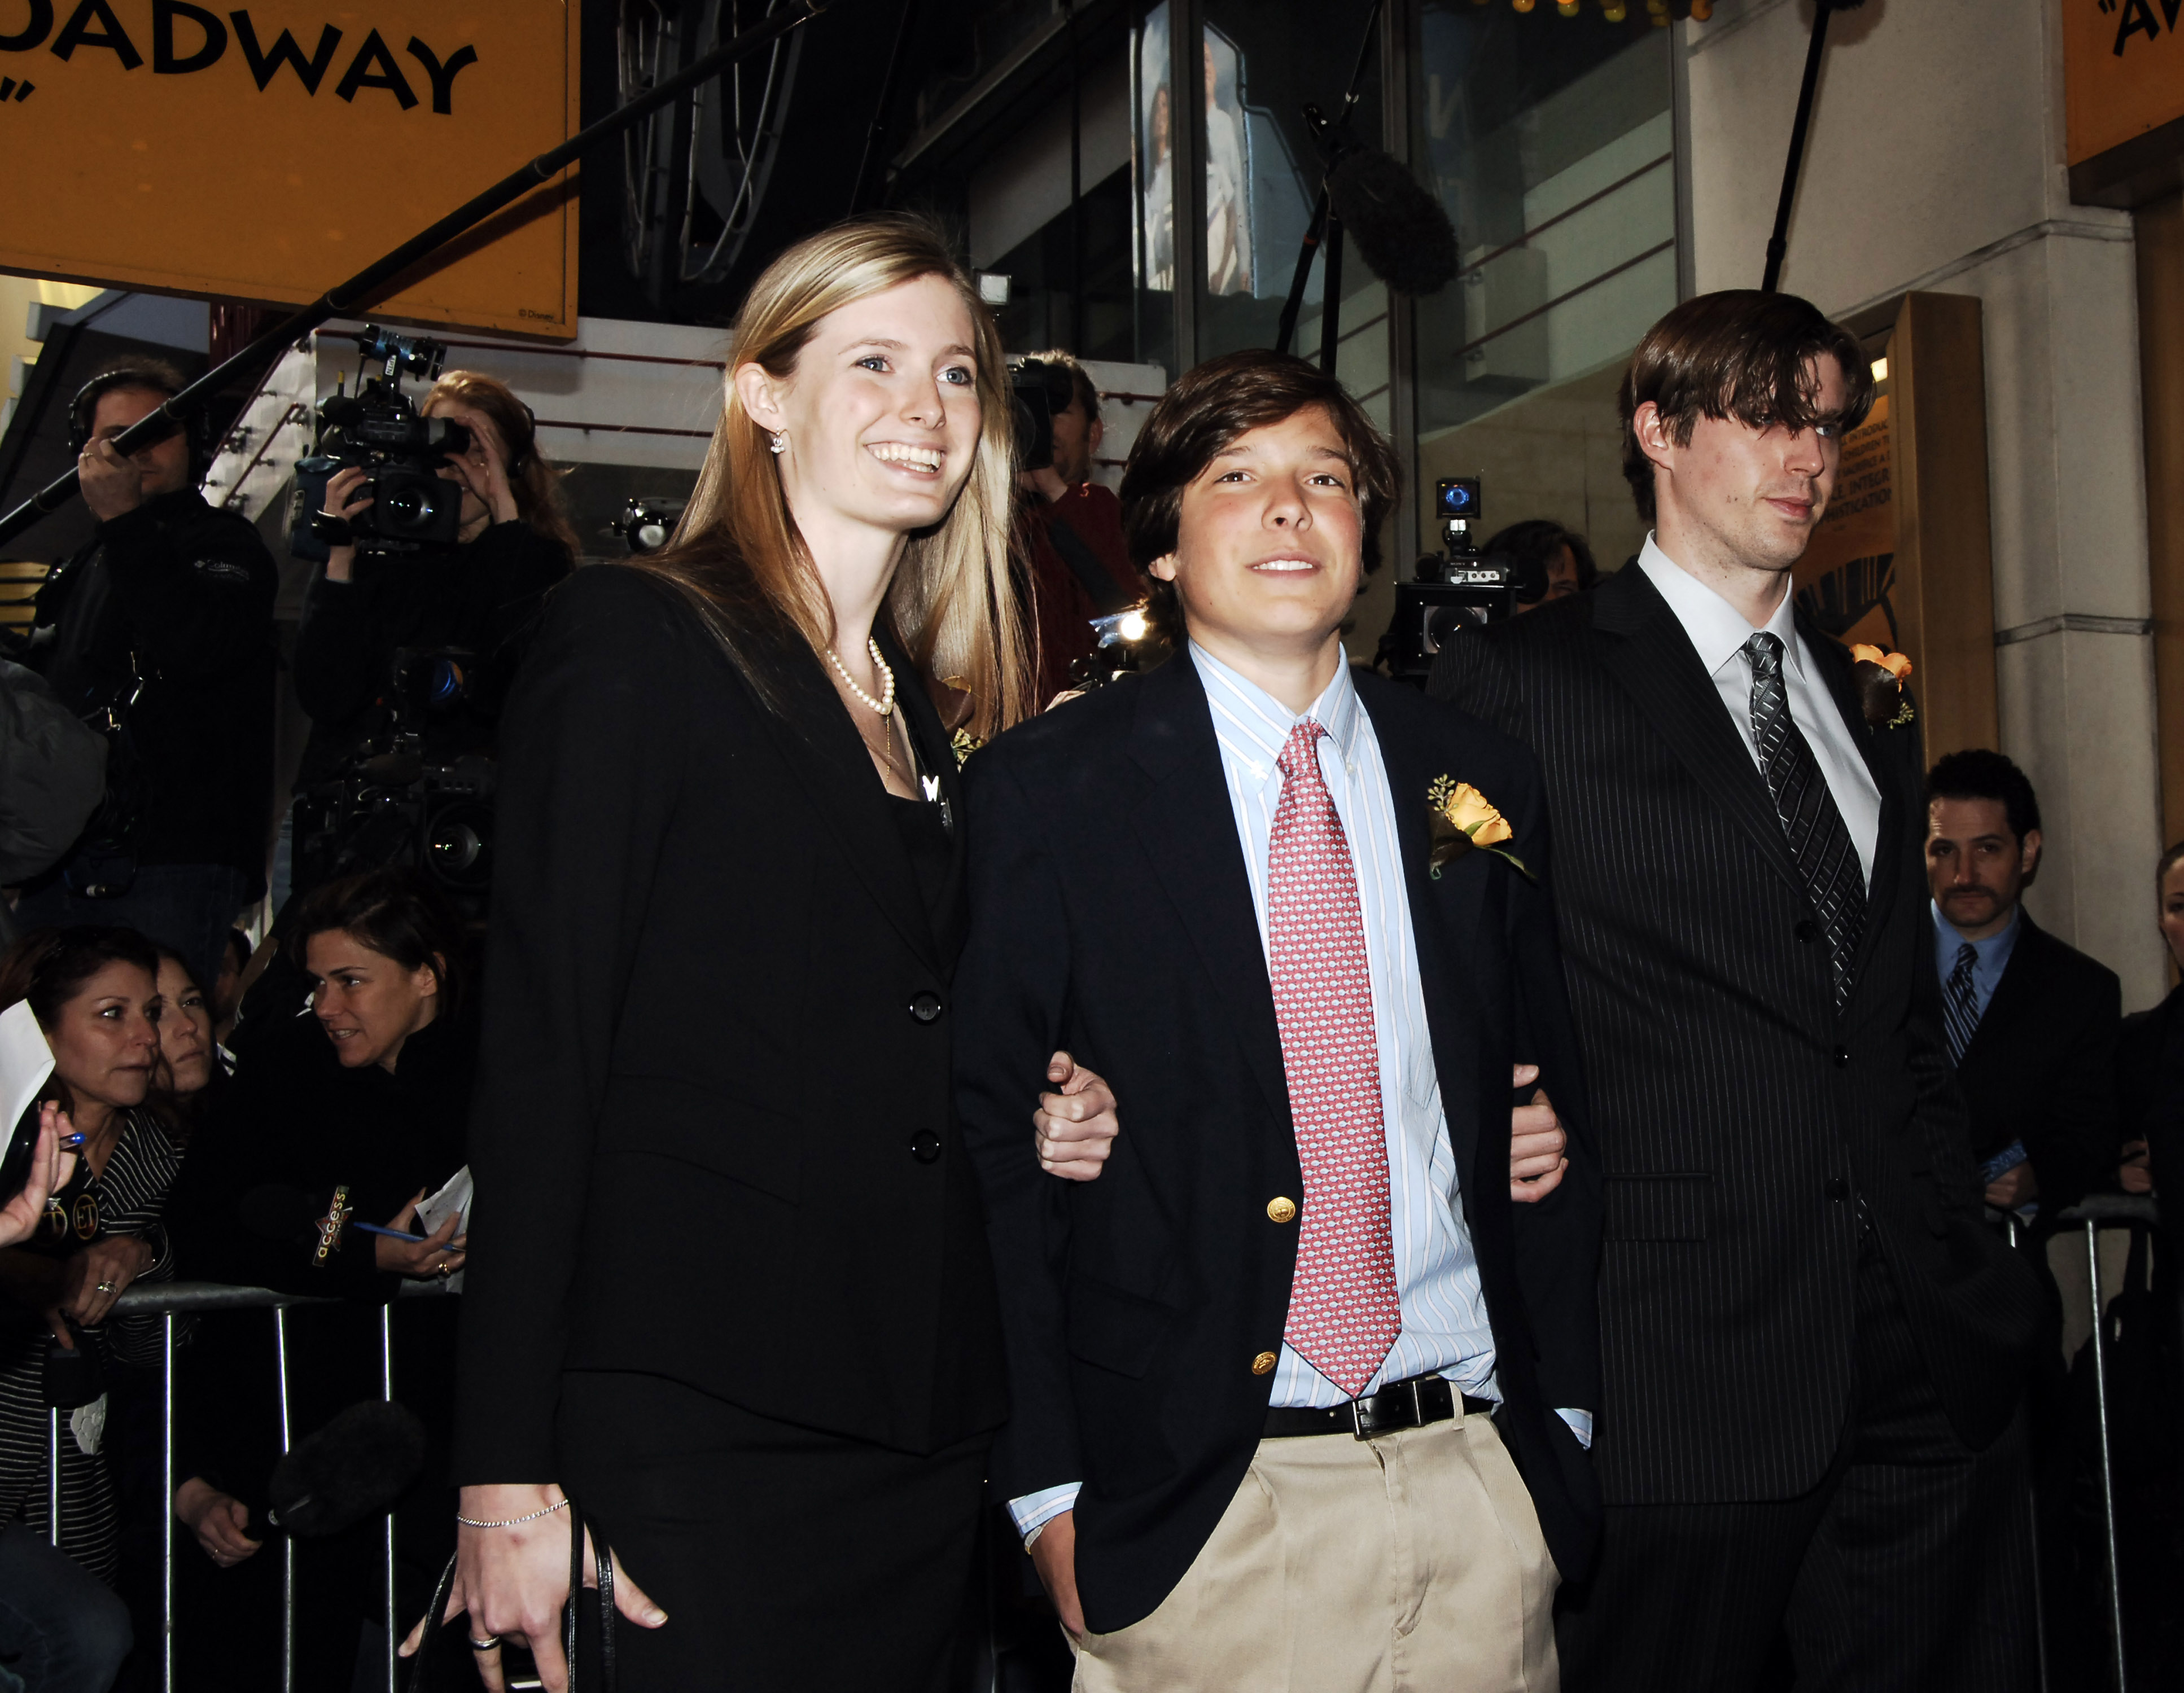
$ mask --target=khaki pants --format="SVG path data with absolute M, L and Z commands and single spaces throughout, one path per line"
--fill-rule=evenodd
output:
M 1184 1578 L 1149 1618 L 1110 1635 L 1087 1634 L 1078 1644 L 1074 1693 L 1557 1693 L 1559 1683 L 1552 1613 L 1557 1579 L 1528 1494 L 1489 1418 L 1474 1415 L 1362 1442 L 1347 1434 L 1263 1440 L 1237 1494 Z

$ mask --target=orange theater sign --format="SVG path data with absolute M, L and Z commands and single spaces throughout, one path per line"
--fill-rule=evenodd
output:
M 2184 5 L 2177 0 L 2059 0 L 2064 15 L 2067 103 L 2067 149 L 2074 199 L 2126 206 L 2144 197 L 2149 172 L 2158 175 L 2184 151 Z
M 177 0 L 0 0 L 0 151 L 9 182 L 0 229 L 0 270 L 104 284 L 291 305 L 309 301 L 573 131 L 578 121 L 578 0 L 365 0 L 355 6 L 262 0 L 236 7 Z M 577 212 L 573 173 L 564 173 L 457 243 L 453 261 L 415 274 L 371 309 L 387 317 L 566 338 L 575 333 Z

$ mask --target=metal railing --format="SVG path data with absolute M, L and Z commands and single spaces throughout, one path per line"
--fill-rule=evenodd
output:
M 290 1306 L 337 1305 L 342 1300 L 282 1294 L 270 1289 L 207 1283 L 180 1282 L 132 1285 L 116 1299 L 109 1317 L 158 1316 L 162 1324 L 161 1399 L 162 1487 L 161 1593 L 162 1596 L 161 1687 L 170 1693 L 176 1685 L 175 1560 L 176 1557 L 175 1378 L 177 1317 L 190 1312 L 270 1308 L 273 1311 L 278 1386 L 280 1445 L 284 1456 L 292 1446 L 286 1313 Z M 386 1693 L 398 1693 L 398 1646 L 404 1632 L 399 1626 L 396 1573 L 396 1518 L 390 1510 L 383 1523 L 383 1575 L 386 1612 L 385 1676 Z M 295 1693 L 296 1548 L 292 1537 L 282 1535 L 281 1693 Z M 48 1534 L 57 1547 L 61 1532 L 60 1468 L 61 1412 L 48 1408 Z M 381 1387 L 384 1400 L 393 1399 L 392 1304 L 380 1306 Z M 398 1290 L 403 1299 L 439 1297 L 448 1292 L 443 1284 L 404 1281 Z
M 2055 1221 L 2081 1234 L 2085 1245 L 2092 1327 L 2090 1339 L 2098 1423 L 2098 1481 L 2102 1514 L 2103 1548 L 2109 1616 L 2110 1685 L 2116 1693 L 2127 1693 L 2127 1656 L 2112 1423 L 2108 1378 L 2104 1304 L 2098 1236 L 2104 1228 L 2159 1227 L 2160 1207 L 2153 1197 L 2112 1194 L 2092 1195 L 2057 1214 Z M 2035 1612 L 2042 1693 L 2049 1686 L 2047 1632 L 2036 1495 L 2031 1506 Z M 2024 1229 L 2015 1215 L 2002 1217 L 2013 1248 L 2020 1245 Z
M 162 1324 L 162 1686 L 170 1693 L 176 1684 L 174 1418 L 176 1316 L 196 1312 L 270 1309 L 273 1312 L 279 1398 L 279 1436 L 283 1456 L 292 1446 L 286 1311 L 292 1306 L 339 1304 L 340 1300 L 203 1282 L 134 1285 L 116 1300 L 113 1317 L 159 1316 Z M 2056 1222 L 2081 1234 L 2085 1246 L 2092 1324 L 2090 1341 L 2098 1424 L 2098 1468 L 2113 1689 L 2126 1693 L 2127 1654 L 2099 1236 L 2104 1228 L 2159 1227 L 2161 1209 L 2151 1197 L 2098 1194 L 2057 1214 Z M 397 1607 L 395 1518 L 391 1511 L 384 1518 L 382 1557 L 386 1612 L 385 1685 L 388 1693 L 398 1693 L 398 1644 L 404 1635 Z M 296 1548 L 292 1538 L 282 1537 L 281 1689 L 287 1693 L 295 1690 Z M 48 1533 L 57 1545 L 60 1531 L 59 1465 L 61 1413 L 49 1409 Z M 2048 1685 L 2036 1501 L 2033 1507 L 2035 1606 L 2040 1635 L 2041 1687 Z M 392 1304 L 380 1307 L 382 1397 L 393 1399 Z M 445 1295 L 444 1284 L 404 1281 L 399 1291 L 404 1300 Z M 2019 1244 L 2024 1228 L 2014 1216 L 2000 1217 L 2013 1245 Z

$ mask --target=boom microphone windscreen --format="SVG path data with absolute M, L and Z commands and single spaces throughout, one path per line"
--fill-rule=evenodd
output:
M 1359 147 L 1345 149 L 1329 168 L 1326 185 L 1330 203 L 1364 262 L 1395 293 L 1414 296 L 1435 293 L 1453 278 L 1457 267 L 1457 237 L 1446 211 L 1403 164 L 1379 149 Z
M 304 1539 L 330 1536 L 366 1519 L 385 1514 L 416 1479 L 425 1460 L 425 1434 L 416 1417 L 398 1401 L 367 1401 L 349 1406 L 279 1460 L 269 1485 L 272 1525 Z

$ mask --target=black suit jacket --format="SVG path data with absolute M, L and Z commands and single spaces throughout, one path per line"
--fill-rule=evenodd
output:
M 959 1092 L 967 1139 L 983 1184 L 1007 1331 L 1012 1415 L 993 1459 L 993 1484 L 1004 1498 L 1078 1480 L 1076 1573 L 1089 1627 L 1110 1632 L 1150 1613 L 1189 1568 L 1240 1485 L 1263 1429 L 1272 1378 L 1252 1373 L 1254 1356 L 1280 1348 L 1295 1263 L 1298 1228 L 1268 1218 L 1268 1201 L 1302 1192 L 1271 986 L 1208 706 L 1195 665 L 1184 657 L 1012 730 L 970 762 L 972 929 L 959 974 Z M 1592 1408 L 1599 1396 L 1594 1301 L 1599 1194 L 1547 897 L 1496 856 L 1474 851 L 1429 878 L 1426 790 L 1437 775 L 1471 782 L 1510 816 L 1519 854 L 1544 874 L 1547 854 L 1538 773 L 1529 755 L 1480 724 L 1366 674 L 1357 682 L 1390 778 L 1434 1050 L 1462 1199 L 1491 1321 L 1505 1407 L 1496 1420 L 1529 1484 L 1554 1557 L 1573 1577 L 1588 1565 L 1597 1510 L 1588 1461 L 1552 1407 Z M 1056 1047 L 1085 1055 L 1112 1084 L 1125 1128 L 1098 1182 L 1061 1183 L 1037 1167 L 1022 1103 Z M 1511 1063 L 1535 1061 L 1571 1132 L 1571 1167 L 1559 1190 L 1535 1206 L 1513 1206 L 1507 1193 Z
M 596 565 L 558 588 L 504 716 L 496 867 L 471 1159 L 476 1183 L 458 1406 L 457 1480 L 473 1484 L 554 1478 L 553 1416 L 564 1370 L 627 1370 L 667 1376 L 768 1417 L 918 1452 L 995 1427 L 1006 1409 L 991 1267 L 951 1105 L 949 992 L 958 936 L 937 934 L 872 761 L 814 656 L 785 643 L 767 660 L 789 710 L 769 711 L 682 599 L 633 566 Z M 952 757 L 909 662 L 882 634 L 914 732 L 961 816 Z M 1034 1103 L 1035 1080 L 1018 1098 L 1019 1127 Z
M 2120 980 L 2115 973 L 2043 930 L 2020 908 L 2018 933 L 2002 977 L 1957 1070 L 1967 1105 L 1974 1157 L 1980 1161 L 2022 1139 L 2038 1181 L 2042 1222 L 2082 1199 L 2092 1188 L 2112 1186 L 2121 1144 L 2115 1088 L 2117 1049 L 2121 1022 Z
M 1851 1000 L 1836 1011 L 1825 945 L 1758 766 L 1674 613 L 1640 569 L 1625 567 L 1597 588 L 1445 647 L 1430 685 L 1540 751 L 1557 844 L 1556 909 L 1607 1183 L 1600 1308 L 1606 1394 L 1594 1450 L 1609 1503 L 1728 1501 L 1791 1497 L 1816 1484 L 1836 1452 L 1852 1402 L 1857 1200 L 1869 1206 L 1950 1419 L 1968 1443 L 1984 1447 L 2008 1422 L 2036 1325 L 2037 1294 L 2030 1273 L 1984 1223 L 1965 1119 L 1941 1035 L 1922 869 L 1923 774 L 1914 734 L 1865 728 L 1841 646 L 1800 624 L 1883 799 L 1874 874 Z
M 2117 1082 L 2121 1139 L 2144 1139 L 2148 1142 L 2148 1164 L 2157 1190 L 2184 1190 L 2184 987 L 2171 991 L 2158 1005 L 2125 1018 L 2118 1050 Z

